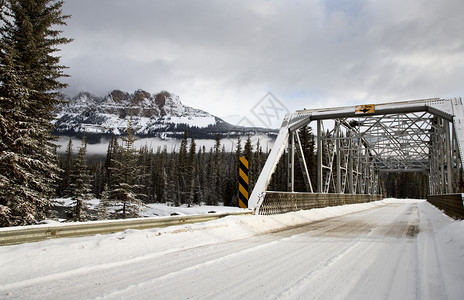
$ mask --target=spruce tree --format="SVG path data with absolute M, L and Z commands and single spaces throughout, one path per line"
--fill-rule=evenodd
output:
M 187 204 L 189 208 L 194 201 L 195 184 L 196 170 L 196 144 L 194 139 L 192 137 L 189 150 L 188 164 L 187 181 L 187 185 L 186 187 L 188 191 L 186 201 L 187 199 Z
M 252 161 L 253 161 L 251 174 L 251 178 L 249 188 L 250 195 L 255 183 L 256 183 L 261 172 L 261 170 L 264 164 L 264 156 L 261 145 L 260 146 L 260 141 L 258 138 L 256 146 L 256 150 L 253 154 L 253 158 Z
M 97 198 L 101 198 L 101 194 L 103 191 L 105 187 L 105 169 L 104 162 L 102 161 L 98 161 L 98 162 L 91 166 L 92 181 L 93 181 L 92 187 L 92 191 L 95 197 Z
M 75 160 L 74 165 L 73 172 L 71 176 L 70 186 L 73 203 L 74 207 L 73 208 L 72 215 L 75 220 L 80 221 L 87 217 L 88 203 L 92 196 L 92 187 L 90 182 L 91 178 L 87 164 L 86 154 L 87 150 L 87 145 L 85 135 L 82 140 L 82 144 L 79 150 Z
M 181 143 L 179 152 L 177 168 L 178 168 L 176 173 L 177 177 L 178 187 L 177 192 L 179 196 L 180 204 L 184 204 L 188 202 L 187 201 L 189 191 L 188 184 L 188 152 L 187 148 L 188 140 L 188 134 L 186 130 L 184 133 L 184 137 Z
M 244 146 L 243 156 L 248 160 L 249 174 L 248 172 L 249 182 L 249 193 L 252 188 L 252 184 L 253 184 L 252 180 L 253 176 L 253 171 L 254 173 L 253 167 L 254 163 L 253 158 L 253 146 L 251 141 L 251 137 L 249 134 L 248 136 Z
M 176 154 L 175 150 L 169 155 L 169 160 L 167 164 L 168 173 L 167 174 L 166 196 L 166 200 L 172 203 L 173 205 L 178 206 L 180 205 L 179 187 L 178 174 L 179 170 L 178 167 L 178 163 L 176 159 L 177 154 Z
M 138 189 L 137 193 L 144 196 L 144 203 L 153 203 L 155 195 L 154 191 L 153 176 L 153 170 L 154 166 L 153 159 L 153 150 L 146 145 L 141 147 L 138 154 L 138 160 L 137 165 L 139 166 L 138 175 L 140 186 Z
M 65 156 L 61 166 L 62 170 L 61 182 L 59 188 L 58 194 L 62 197 L 70 197 L 71 195 L 70 184 L 70 179 L 72 174 L 73 168 L 73 152 L 72 139 L 70 138 L 66 149 Z
M 165 203 L 168 197 L 166 196 L 168 181 L 166 169 L 167 169 L 167 157 L 168 159 L 167 150 L 166 146 L 161 153 L 161 148 L 158 148 L 156 155 L 155 165 L 154 170 L 154 179 L 155 189 L 156 201 L 159 203 Z
M 57 46 L 70 42 L 71 40 L 60 37 L 61 31 L 57 29 L 57 25 L 65 25 L 65 20 L 69 17 L 62 14 L 63 1 L 39 0 L 7 0 L 3 2 L 0 18 L 2 25 L 0 32 L 0 99 L 1 103 L 0 124 L 0 226 L 22 225 L 35 223 L 46 216 L 47 209 L 51 206 L 59 171 L 53 150 L 51 131 L 52 112 L 58 101 L 56 91 L 66 86 L 58 81 L 64 75 L 63 71 L 64 67 L 59 65 L 59 57 L 53 54 L 58 50 Z
M 311 183 L 314 188 L 317 183 L 315 181 L 317 173 L 317 163 L 315 149 L 315 145 L 314 136 L 312 133 L 311 127 L 307 126 L 303 126 L 298 132 L 301 144 Z M 300 161 L 296 161 L 295 166 L 295 174 L 298 174 L 295 177 L 295 191 L 307 192 L 305 183 L 303 177 L 302 178 L 303 171 L 299 162 Z
M 233 191 L 231 197 L 232 197 L 230 203 L 227 203 L 231 206 L 238 206 L 239 188 L 239 172 L 240 164 L 239 160 L 242 155 L 242 151 L 241 138 L 239 135 L 237 139 L 237 144 L 231 170 L 234 173 L 230 175 L 232 179 L 233 177 L 233 180 L 230 187 L 230 190 Z
M 223 180 L 222 182 L 223 163 L 220 149 L 221 143 L 219 134 L 217 134 L 216 137 L 216 142 L 214 148 L 214 154 L 213 171 L 212 173 L 214 177 L 213 176 L 214 189 L 213 196 L 210 203 L 213 205 L 218 205 L 219 200 L 222 200 L 222 188 Z
M 205 190 L 204 194 L 206 202 L 209 205 L 215 205 L 215 201 L 217 201 L 216 186 L 216 172 L 215 168 L 216 164 L 215 164 L 213 148 L 211 147 L 209 151 L 205 166 L 206 166 Z
M 207 189 L 208 188 L 207 184 L 208 180 L 207 175 L 208 165 L 207 167 L 206 151 L 206 147 L 203 145 L 200 149 L 198 155 L 197 165 L 198 181 L 198 189 L 199 187 L 198 196 L 199 197 L 198 202 L 205 202 L 207 197 L 205 196 L 208 194 Z
M 108 186 L 108 190 L 111 190 L 112 187 L 114 182 L 113 178 L 113 174 L 112 170 L 114 169 L 113 162 L 118 159 L 117 158 L 118 153 L 117 151 L 119 146 L 117 140 L 116 136 L 112 136 L 107 148 L 107 153 L 104 165 L 105 170 L 104 177 L 104 183 Z
M 111 188 L 110 197 L 109 201 L 117 205 L 122 205 L 122 208 L 117 211 L 125 218 L 128 216 L 135 217 L 143 205 L 141 198 L 144 196 L 136 192 L 141 188 L 138 183 L 139 177 L 137 162 L 137 152 L 134 147 L 135 138 L 133 134 L 132 125 L 132 117 L 128 123 L 127 136 L 123 137 L 123 146 L 118 147 L 119 154 L 113 159 L 112 164 L 113 164 L 112 171 L 114 178 L 113 186 Z

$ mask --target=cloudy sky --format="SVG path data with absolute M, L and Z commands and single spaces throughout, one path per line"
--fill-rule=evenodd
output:
M 65 0 L 64 13 L 73 15 L 64 29 L 64 36 L 74 38 L 73 42 L 61 48 L 62 63 L 70 68 L 67 73 L 72 76 L 66 81 L 71 85 L 66 92 L 72 96 L 83 90 L 102 96 L 115 88 L 131 92 L 137 89 L 143 89 L 152 93 L 167 90 L 179 96 L 184 104 L 205 110 L 221 117 L 229 115 L 248 115 L 259 106 L 264 96 L 270 91 L 287 110 L 351 105 L 437 97 L 464 97 L 464 0 L 454 0 L 233 0 Z

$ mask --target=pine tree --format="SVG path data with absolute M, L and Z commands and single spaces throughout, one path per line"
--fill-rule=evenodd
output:
M 212 171 L 213 176 L 212 180 L 214 189 L 213 196 L 210 200 L 210 205 L 218 205 L 219 200 L 222 200 L 223 196 L 222 191 L 223 180 L 222 182 L 223 163 L 221 154 L 220 149 L 221 143 L 219 133 L 216 136 L 216 142 L 214 148 L 214 152 L 213 173 Z
M 188 189 L 187 200 L 187 204 L 189 208 L 194 201 L 195 184 L 196 172 L 196 144 L 194 139 L 192 137 L 189 150 L 188 165 L 188 170 L 187 179 L 188 185 L 185 187 Z
M 93 193 L 96 198 L 101 198 L 101 194 L 103 191 L 105 187 L 106 182 L 105 181 L 106 177 L 105 176 L 105 169 L 104 162 L 102 161 L 98 161 L 98 162 L 91 166 L 91 173 L 93 177 L 93 184 L 92 189 Z
M 167 151 L 166 146 L 162 153 L 160 149 L 157 150 L 154 171 L 154 177 L 155 187 L 156 201 L 159 203 L 163 203 L 167 201 L 166 193 L 167 189 L 167 184 L 168 182 L 166 169 L 167 167 Z
M 206 155 L 206 147 L 203 145 L 200 149 L 198 154 L 197 165 L 197 170 L 198 184 L 197 186 L 199 190 L 197 193 L 198 195 L 198 200 L 197 202 L 205 201 L 207 198 L 207 194 L 208 194 L 207 190 L 208 186 L 207 181 L 208 183 L 207 172 L 208 168 L 207 164 Z
M 307 167 L 312 186 L 314 188 L 316 183 L 315 181 L 317 173 L 317 164 L 315 150 L 315 144 L 314 137 L 309 126 L 306 126 L 301 128 L 298 132 L 301 144 L 302 149 Z M 295 168 L 295 191 L 304 192 L 308 192 L 303 178 L 303 171 L 299 162 L 296 157 Z
M 63 71 L 64 67 L 59 65 L 59 57 L 53 54 L 58 51 L 57 46 L 71 41 L 60 37 L 61 31 L 57 30 L 57 25 L 65 25 L 65 21 L 69 16 L 62 15 L 62 1 L 41 0 L 7 0 L 2 7 L 0 37 L 0 99 L 1 103 L 0 128 L 0 226 L 9 226 L 35 223 L 45 217 L 47 209 L 51 206 L 59 171 L 53 150 L 51 131 L 52 112 L 58 102 L 55 91 L 66 86 L 57 80 L 64 76 Z
M 117 154 L 118 156 L 118 150 L 119 144 L 118 146 L 117 138 L 113 135 L 108 145 L 106 158 L 105 161 L 104 165 L 105 169 L 104 182 L 108 187 L 108 190 L 112 190 L 111 189 L 114 183 L 112 170 L 114 169 L 113 162 L 118 159 Z
M 138 190 L 138 194 L 144 194 L 144 203 L 153 203 L 155 198 L 153 178 L 153 170 L 154 166 L 153 157 L 153 150 L 146 145 L 141 147 L 138 154 L 138 161 L 137 165 L 139 166 L 139 170 L 140 186 Z
M 179 187 L 178 176 L 179 178 L 178 171 L 179 173 L 178 164 L 176 158 L 177 154 L 174 150 L 170 155 L 167 169 L 168 169 L 167 173 L 166 200 L 170 202 L 176 206 L 180 205 Z
M 251 140 L 251 136 L 249 134 L 246 141 L 246 142 L 244 146 L 244 150 L 243 155 L 244 156 L 249 160 L 249 164 L 252 159 L 253 147 Z
M 178 185 L 177 191 L 179 196 L 178 197 L 181 205 L 187 203 L 188 194 L 189 192 L 188 181 L 188 152 L 187 148 L 188 140 L 188 134 L 185 130 L 183 139 L 181 142 L 178 159 L 177 170 L 177 179 Z
M 249 179 L 249 192 L 251 191 L 253 183 L 252 180 L 254 174 L 253 173 L 253 163 L 254 165 L 253 158 L 253 146 L 251 141 L 251 137 L 249 134 L 248 136 L 244 146 L 243 156 L 248 160 L 249 171 L 248 175 Z
M 242 151 L 241 138 L 239 135 L 237 139 L 237 144 L 235 152 L 234 160 L 232 169 L 234 173 L 233 175 L 234 181 L 233 181 L 231 189 L 234 191 L 230 205 L 233 206 L 238 206 L 239 188 L 239 171 L 240 165 L 239 160 L 242 155 Z
M 125 218 L 128 216 L 135 217 L 143 204 L 140 198 L 144 197 L 136 192 L 140 187 L 138 183 L 139 176 L 137 162 L 137 152 L 133 146 L 135 139 L 132 129 L 132 117 L 128 123 L 127 136 L 123 137 L 123 146 L 118 148 L 120 154 L 115 157 L 112 162 L 113 166 L 112 169 L 114 182 L 111 188 L 109 201 L 117 205 L 122 205 L 121 209 L 117 211 L 121 213 L 122 217 Z
M 205 178 L 205 190 L 204 194 L 206 202 L 209 205 L 214 205 L 217 200 L 216 187 L 216 174 L 213 148 L 211 147 L 205 160 L 206 160 L 205 169 L 206 167 Z
M 108 208 L 111 204 L 110 197 L 110 192 L 107 184 L 105 184 L 102 191 L 100 196 L 100 200 L 101 200 L 97 208 L 98 217 L 101 219 L 106 219 L 108 215 Z
M 71 196 L 70 185 L 70 179 L 72 174 L 73 168 L 73 152 L 72 139 L 70 138 L 67 146 L 64 159 L 61 167 L 63 171 L 62 173 L 61 180 L 58 193 L 61 197 L 69 197 Z
M 79 150 L 75 160 L 74 165 L 73 172 L 71 176 L 70 187 L 74 208 L 72 212 L 73 218 L 79 221 L 87 217 L 86 213 L 88 209 L 88 205 L 87 201 L 91 199 L 92 195 L 91 191 L 92 191 L 90 180 L 91 179 L 88 168 L 86 159 L 87 145 L 85 135 L 82 140 L 82 144 Z
M 252 158 L 253 163 L 252 166 L 253 168 L 251 172 L 251 177 L 249 189 L 250 193 L 254 187 L 255 183 L 256 183 L 261 172 L 261 170 L 264 164 L 264 155 L 262 151 L 262 148 L 260 144 L 260 140 L 258 138 L 256 146 L 256 150 L 253 155 L 253 160 Z

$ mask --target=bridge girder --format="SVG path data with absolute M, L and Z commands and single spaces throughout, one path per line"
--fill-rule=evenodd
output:
M 249 207 L 258 210 L 275 168 L 286 148 L 289 154 L 288 191 L 293 192 L 295 155 L 300 163 L 308 192 L 328 193 L 373 194 L 380 194 L 379 172 L 426 172 L 429 176 L 429 195 L 458 192 L 463 170 L 462 152 L 464 148 L 464 110 L 461 98 L 447 99 L 426 99 L 382 104 L 296 111 L 285 116 L 274 145 L 253 190 L 249 200 Z M 309 178 L 305 161 L 298 137 L 298 130 L 312 123 L 316 122 L 317 178 Z M 317 183 L 314 189 L 310 182 Z

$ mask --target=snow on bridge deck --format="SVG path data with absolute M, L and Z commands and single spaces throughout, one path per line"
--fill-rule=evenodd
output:
M 268 216 L 236 216 L 206 223 L 147 230 L 128 230 L 122 233 L 100 236 L 55 240 L 19 245 L 0 247 L 0 277 L 0 298 L 14 299 L 21 298 L 47 299 L 52 298 L 110 298 L 155 299 L 202 298 L 212 299 L 251 298 L 298 298 L 403 299 L 461 299 L 464 292 L 464 239 L 462 234 L 464 222 L 450 219 L 428 203 L 420 200 L 397 200 L 388 199 L 375 202 L 318 209 Z

